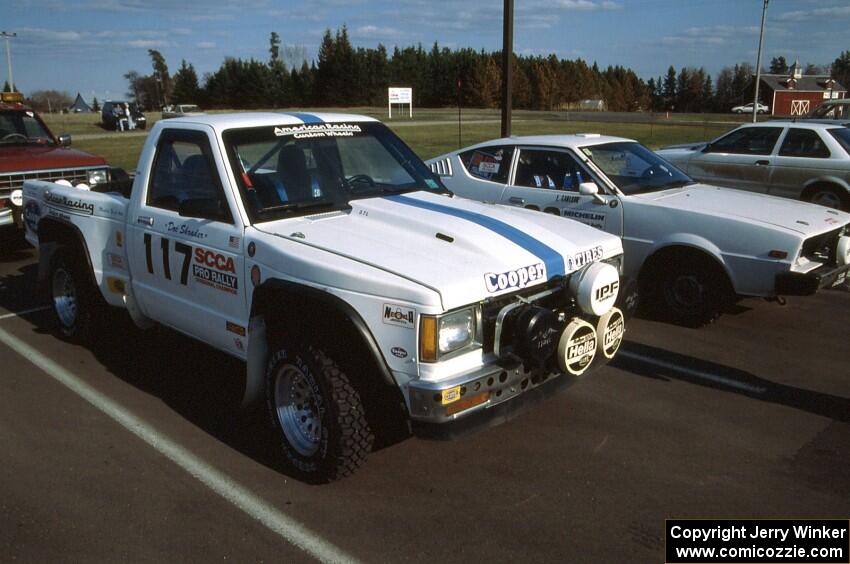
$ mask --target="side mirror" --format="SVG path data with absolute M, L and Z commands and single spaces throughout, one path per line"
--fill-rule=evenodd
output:
M 71 146 L 71 135 L 66 133 L 62 133 L 58 138 L 58 141 L 60 145 L 60 146 L 67 147 Z
M 702 148 L 701 152 L 706 153 L 710 153 L 712 150 L 712 144 L 710 143 L 706 143 L 706 145 Z
M 592 196 L 595 202 L 601 204 L 607 204 L 607 200 L 599 194 L 599 188 L 596 183 L 592 182 L 583 182 L 579 184 L 579 194 L 586 196 Z

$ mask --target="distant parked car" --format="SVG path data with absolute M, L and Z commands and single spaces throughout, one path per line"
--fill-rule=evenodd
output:
M 162 119 L 179 118 L 179 117 L 203 115 L 205 113 L 197 105 L 191 104 L 177 104 L 173 105 L 169 105 L 162 108 Z
M 850 99 L 837 99 L 823 102 L 802 119 L 808 120 L 815 120 L 819 122 L 850 126 Z
M 679 145 L 662 148 L 657 153 L 698 181 L 729 187 L 808 201 L 829 207 L 850 211 L 850 129 L 843 126 L 802 121 L 772 121 L 763 123 L 743 125 L 708 143 Z
M 128 102 L 107 100 L 103 104 L 101 112 L 102 121 L 105 128 L 115 130 L 119 129 L 118 121 L 121 115 L 118 110 L 122 110 Z M 136 103 L 129 103 L 129 108 L 137 129 L 146 129 L 146 119 L 143 113 Z
M 733 107 L 731 111 L 738 114 L 751 113 L 753 112 L 753 103 L 749 103 L 747 104 Z M 757 109 L 757 113 L 768 113 L 768 108 L 766 105 L 759 103 Z
M 844 284 L 850 270 L 850 236 L 844 235 L 850 223 L 849 214 L 815 205 L 697 183 L 645 147 L 632 140 L 593 134 L 510 137 L 486 142 L 434 158 L 427 163 L 455 195 L 498 204 L 507 204 L 575 220 L 622 237 L 624 246 L 625 310 L 633 310 L 631 281 L 638 280 L 640 300 L 670 320 L 696 327 L 712 320 L 737 296 L 809 295 L 821 288 Z

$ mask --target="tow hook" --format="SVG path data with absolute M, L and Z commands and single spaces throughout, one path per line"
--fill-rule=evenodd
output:
M 784 297 L 780 296 L 772 296 L 774 297 L 769 297 L 764 299 L 769 302 L 774 302 L 780 305 L 780 306 L 784 306 L 788 304 Z

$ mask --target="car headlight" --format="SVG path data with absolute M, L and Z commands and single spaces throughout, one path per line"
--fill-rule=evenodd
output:
M 420 360 L 424 362 L 435 362 L 442 358 L 475 345 L 478 321 L 475 308 L 468 308 L 440 316 L 421 316 L 420 327 Z
M 108 175 L 107 170 L 103 169 L 96 170 L 92 170 L 88 171 L 88 184 L 92 186 L 105 183 L 108 181 Z

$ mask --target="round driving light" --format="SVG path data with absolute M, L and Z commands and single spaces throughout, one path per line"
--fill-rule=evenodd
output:
M 622 342 L 625 330 L 625 324 L 623 312 L 618 308 L 614 307 L 609 312 L 605 314 L 598 320 L 596 329 L 598 342 L 598 351 L 607 359 L 612 359 L 618 350 Z
M 20 207 L 23 205 L 23 201 L 22 190 L 14 190 L 10 196 L 10 200 L 13 206 Z
M 837 245 L 836 254 L 837 265 L 846 265 L 850 264 L 850 236 L 845 235 L 840 237 Z
M 568 325 L 562 334 L 558 344 L 557 354 L 559 367 L 564 372 L 577 376 L 583 374 L 591 365 L 596 353 L 597 345 L 597 336 L 595 328 L 587 322 L 575 317 Z
M 613 266 L 606 263 L 597 262 L 592 264 L 570 278 L 570 289 L 576 297 L 580 308 L 586 313 L 598 316 L 605 314 L 613 307 L 617 297 L 620 283 L 618 270 Z

